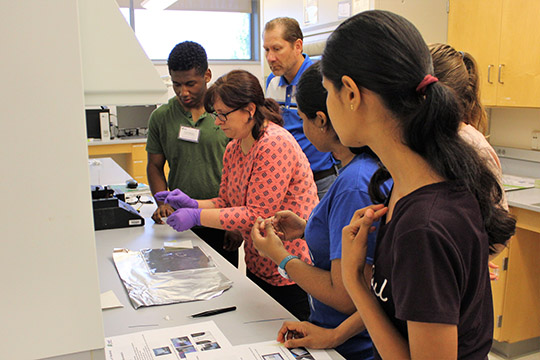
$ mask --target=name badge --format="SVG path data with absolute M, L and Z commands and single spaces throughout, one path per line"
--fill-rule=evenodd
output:
M 198 143 L 200 132 L 200 130 L 195 128 L 183 126 L 181 126 L 180 129 L 178 138 L 182 140 L 191 142 Z

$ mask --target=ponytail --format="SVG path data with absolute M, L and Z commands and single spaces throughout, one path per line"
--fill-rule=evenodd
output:
M 503 194 L 499 183 L 494 173 L 487 165 L 475 148 L 458 134 L 460 119 L 460 105 L 454 91 L 441 83 L 435 83 L 428 87 L 418 114 L 404 125 L 404 135 L 406 144 L 413 150 L 422 156 L 436 172 L 446 179 L 453 182 L 459 187 L 463 187 L 472 193 L 478 202 L 490 243 L 490 252 L 495 253 L 495 244 L 505 244 L 515 231 L 515 220 L 499 205 Z
M 466 67 L 469 76 L 468 79 L 467 90 L 464 95 L 466 96 L 466 104 L 468 105 L 465 110 L 467 115 L 466 118 L 468 123 L 485 135 L 487 130 L 487 115 L 485 110 L 480 101 L 480 82 L 477 64 L 473 57 L 468 52 L 462 52 L 463 56 L 463 61 Z
M 432 58 L 434 70 L 434 75 L 438 77 L 440 81 L 448 86 L 456 92 L 462 104 L 462 113 L 461 120 L 467 124 L 471 125 L 481 132 L 485 134 L 487 127 L 487 116 L 480 100 L 480 90 L 479 75 L 477 65 L 474 59 L 469 53 L 458 51 L 448 44 L 436 43 L 428 45 Z

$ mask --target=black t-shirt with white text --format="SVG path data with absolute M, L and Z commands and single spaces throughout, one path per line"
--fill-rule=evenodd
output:
M 372 281 L 372 289 L 385 312 L 403 336 L 407 339 L 407 321 L 454 324 L 458 326 L 458 359 L 486 359 L 492 344 L 493 326 L 493 309 L 488 267 L 489 244 L 478 203 L 472 194 L 450 182 L 442 182 L 423 187 L 402 198 L 397 202 L 390 222 L 385 225 L 386 219 L 382 219 L 377 239 Z

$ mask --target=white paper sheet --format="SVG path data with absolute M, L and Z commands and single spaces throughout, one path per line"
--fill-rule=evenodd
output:
M 112 290 L 110 290 L 106 292 L 101 294 L 101 306 L 102 310 L 122 307 L 124 306 L 119 300 L 115 294 Z
M 183 249 L 193 249 L 193 244 L 191 240 L 175 240 L 171 241 L 165 241 L 164 244 L 164 248 Z
M 199 323 L 168 328 L 158 329 L 105 338 L 105 351 L 107 360 L 125 359 L 126 360 L 171 360 L 186 359 L 189 353 L 203 353 L 217 351 L 217 349 L 228 349 L 233 347 L 228 340 L 213 321 Z
M 275 360 L 329 360 L 331 358 L 327 352 L 323 350 L 316 350 L 303 348 L 287 349 L 282 344 L 274 341 L 257 343 L 235 346 L 231 348 L 224 348 L 210 352 L 204 353 L 200 352 L 187 354 L 186 360 Z

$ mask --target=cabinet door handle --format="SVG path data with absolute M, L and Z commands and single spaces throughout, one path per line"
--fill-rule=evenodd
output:
M 500 64 L 499 66 L 498 75 L 498 81 L 500 84 L 504 84 L 503 80 L 502 82 L 501 80 L 502 66 L 503 68 L 504 64 Z
M 491 68 L 495 66 L 491 64 L 489 65 L 488 66 L 487 82 L 490 84 L 494 84 L 493 83 L 491 80 Z

